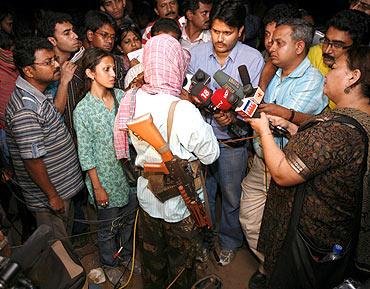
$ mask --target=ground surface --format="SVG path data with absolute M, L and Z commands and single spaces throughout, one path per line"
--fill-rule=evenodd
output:
M 198 270 L 199 276 L 205 276 L 209 274 L 215 274 L 221 278 L 223 286 L 222 289 L 248 289 L 247 284 L 248 280 L 256 269 L 257 264 L 255 260 L 245 246 L 238 251 L 234 260 L 230 265 L 223 267 L 217 265 L 213 256 L 212 255 L 202 270 Z M 92 269 L 99 267 L 99 263 L 97 251 L 97 247 L 91 242 L 86 246 L 77 250 L 77 251 L 80 256 L 85 255 L 82 257 L 82 261 L 87 273 Z M 142 283 L 140 275 L 135 275 L 134 273 L 132 280 L 126 288 L 142 289 Z M 113 289 L 114 287 L 110 282 L 107 281 L 99 285 L 101 289 Z M 126 282 L 128 276 L 128 272 L 124 276 Z M 92 283 L 90 279 L 88 283 Z M 175 284 L 172 288 L 176 288 Z

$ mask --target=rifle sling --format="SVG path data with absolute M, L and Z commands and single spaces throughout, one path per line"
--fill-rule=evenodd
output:
M 173 122 L 174 113 L 176 106 L 179 101 L 177 100 L 178 101 L 173 101 L 170 106 L 168 114 L 167 125 L 167 142 L 169 146 Z

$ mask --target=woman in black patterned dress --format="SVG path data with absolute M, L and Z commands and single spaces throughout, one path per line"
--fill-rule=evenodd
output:
M 333 272 L 318 265 L 319 270 L 314 272 L 314 280 L 302 278 L 308 272 L 302 272 L 308 260 L 319 263 L 324 254 L 319 252 L 330 252 L 334 244 L 340 244 L 349 255 L 356 251 L 358 264 L 365 267 L 370 261 L 369 237 L 370 217 L 368 174 L 369 160 L 365 154 L 368 146 L 362 135 L 370 135 L 370 47 L 358 47 L 348 51 L 347 55 L 337 59 L 332 69 L 326 77 L 324 92 L 337 105 L 335 110 L 318 115 L 299 127 L 281 118 L 266 115 L 262 113 L 261 118 L 248 120 L 261 139 L 265 160 L 273 179 L 267 198 L 257 250 L 265 254 L 265 269 L 268 275 L 268 288 L 296 289 L 303 288 L 332 288 L 343 280 L 345 273 L 337 271 Z M 311 258 L 295 259 L 291 253 L 293 240 L 288 232 L 297 232 L 297 227 L 303 237 L 316 249 Z M 287 129 L 291 135 L 290 141 L 282 152 L 276 145 L 269 127 L 269 121 Z M 294 198 L 299 194 L 304 196 L 299 220 L 294 229 L 292 220 Z M 353 235 L 356 215 L 362 209 L 356 209 L 356 192 L 363 192 L 361 228 Z M 346 123 L 348 118 L 356 120 L 365 131 L 361 133 L 356 126 Z M 364 162 L 368 166 L 365 175 L 361 172 Z M 319 274 L 325 275 L 320 281 Z M 347 263 L 350 265 L 353 255 Z M 357 234 L 359 239 L 357 244 Z

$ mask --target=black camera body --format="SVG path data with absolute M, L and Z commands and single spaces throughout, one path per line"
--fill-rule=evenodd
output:
M 0 289 L 32 289 L 34 288 L 31 282 L 25 278 L 24 278 L 22 273 L 21 272 L 21 267 L 16 263 L 11 261 L 11 259 L 4 257 L 0 256 Z

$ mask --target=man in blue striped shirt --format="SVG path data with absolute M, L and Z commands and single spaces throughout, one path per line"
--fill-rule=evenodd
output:
M 62 214 L 67 215 L 70 199 L 82 189 L 83 182 L 75 148 L 71 137 L 62 119 L 61 114 L 54 105 L 51 95 L 43 95 L 46 88 L 51 82 L 60 79 L 60 68 L 51 45 L 46 39 L 38 38 L 26 38 L 16 47 L 14 55 L 15 62 L 21 74 L 16 81 L 16 87 L 10 98 L 6 111 L 6 126 L 7 140 L 14 167 L 16 178 L 21 188 L 28 208 L 36 217 L 37 225 L 46 224 L 52 227 L 56 238 L 66 238 L 67 234 L 65 225 L 62 219 Z

